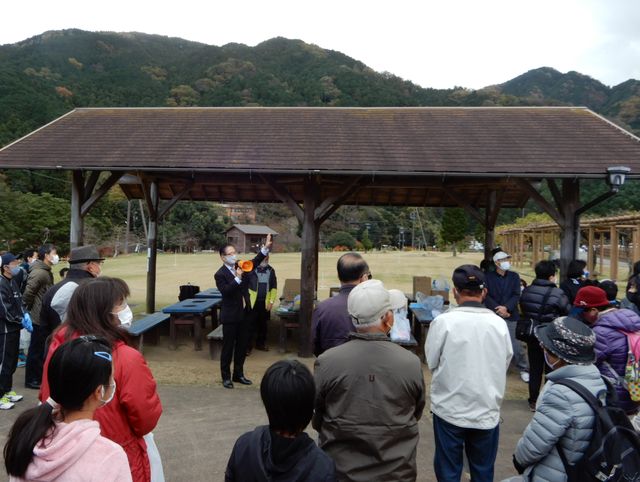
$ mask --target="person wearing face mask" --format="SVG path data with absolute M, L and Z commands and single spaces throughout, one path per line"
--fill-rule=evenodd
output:
M 11 253 L 6 253 L 1 256 L 0 277 L 0 410 L 12 409 L 14 404 L 24 398 L 12 389 L 13 383 L 13 375 L 17 367 L 21 328 L 24 314 L 21 294 L 18 286 L 13 277 L 19 273 L 18 260 L 16 256 Z
M 249 300 L 247 282 L 249 276 L 237 265 L 238 257 L 235 245 L 227 243 L 220 247 L 219 254 L 223 264 L 214 275 L 216 285 L 222 296 L 220 308 L 220 321 L 223 326 L 223 345 L 220 360 L 221 371 L 223 386 L 228 389 L 232 389 L 235 382 L 245 385 L 251 385 L 252 381 L 245 377 L 243 368 L 247 350 L 247 344 L 249 333 Z M 272 245 L 272 236 L 268 233 L 265 244 L 257 255 L 252 261 L 254 269 L 261 263 L 268 254 Z M 234 363 L 233 372 L 233 378 L 230 367 L 232 358 Z
M 70 269 L 64 279 L 49 288 L 43 296 L 40 314 L 40 328 L 44 333 L 45 340 L 65 319 L 67 307 L 74 292 L 80 283 L 100 276 L 104 259 L 100 256 L 96 247 L 91 245 L 72 248 L 69 259 Z
M 565 293 L 571 303 L 573 303 L 579 289 L 592 283 L 588 279 L 588 273 L 586 270 L 586 261 L 577 259 L 570 262 L 567 268 L 566 279 L 561 282 L 560 287 Z
M 38 249 L 38 257 L 30 267 L 26 288 L 23 294 L 24 304 L 31 317 L 33 325 L 26 362 L 25 379 L 25 387 L 39 389 L 41 382 L 45 351 L 45 341 L 49 333 L 40 327 L 40 315 L 44 294 L 53 284 L 52 266 L 57 265 L 59 261 L 56 247 L 52 244 L 45 244 Z
M 127 455 L 133 481 L 148 482 L 151 478 L 151 467 L 144 437 L 154 429 L 162 413 L 162 407 L 157 391 L 156 383 L 141 353 L 128 345 L 129 339 L 128 332 L 120 325 L 129 321 L 127 299 L 130 290 L 124 281 L 116 278 L 102 277 L 86 281 L 77 287 L 69 303 L 66 322 L 58 327 L 53 334 L 45 362 L 45 370 L 39 397 L 43 403 L 50 397 L 50 383 L 48 377 L 48 368 L 50 361 L 60 346 L 66 342 L 84 335 L 96 335 L 106 340 L 113 349 L 113 376 L 116 386 L 114 399 L 110 403 L 96 410 L 94 419 L 100 423 L 102 435 L 122 446 Z
M 21 253 L 17 257 L 23 261 L 19 265 L 20 271 L 14 278 L 20 289 L 20 290 L 23 295 L 27 285 L 28 276 L 30 269 L 33 264 L 38 258 L 38 250 L 30 247 L 26 249 Z
M 579 289 L 574 303 L 579 307 L 583 307 L 582 320 L 591 327 L 596 336 L 596 365 L 603 376 L 609 380 L 616 389 L 617 397 L 616 406 L 622 409 L 629 415 L 635 414 L 640 407 L 640 403 L 632 401 L 629 394 L 622 381 L 624 378 L 629 346 L 625 332 L 631 333 L 640 332 L 640 316 L 631 310 L 625 309 L 617 309 L 609 304 L 605 306 L 606 295 L 603 290 L 597 287 L 590 286 Z
M 556 266 L 552 261 L 542 260 L 536 264 L 535 269 L 536 276 L 531 285 L 524 290 L 520 299 L 520 306 L 523 318 L 535 320 L 542 324 L 548 323 L 560 316 L 568 315 L 571 306 L 564 292 L 556 286 Z M 543 373 L 549 373 L 543 357 L 543 352 L 537 340 L 527 341 L 527 351 L 530 370 L 529 395 L 528 403 L 531 411 L 535 411 L 536 403 L 539 394 Z
M 88 480 L 96 477 L 105 482 L 132 481 L 126 454 L 122 447 L 101 435 L 101 426 L 93 418 L 96 411 L 112 402 L 117 388 L 112 373 L 112 352 L 107 341 L 92 336 L 77 338 L 61 345 L 51 359 L 48 368 L 48 378 L 51 383 L 51 397 L 44 403 L 21 414 L 12 427 L 5 448 L 5 465 L 10 481 Z
M 637 275 L 633 275 L 629 280 L 626 287 L 625 293 L 625 297 L 621 300 L 620 305 L 621 308 L 629 309 L 640 315 L 640 277 Z M 634 268 L 635 270 L 635 263 Z
M 579 289 L 576 294 L 575 298 L 573 302 L 573 307 L 570 312 L 569 315 L 579 320 L 590 326 L 594 325 L 598 319 L 599 313 L 611 308 L 610 302 L 607 298 L 606 293 L 600 288 L 596 286 L 586 286 Z
M 530 379 L 527 359 L 522 343 L 515 338 L 516 327 L 519 316 L 518 304 L 521 295 L 520 278 L 518 274 L 511 270 L 510 260 L 511 256 L 502 250 L 494 254 L 493 259 L 496 269 L 486 273 L 486 281 L 487 295 L 484 300 L 485 306 L 493 311 L 505 321 L 509 330 L 514 355 L 512 361 L 519 372 L 523 382 L 528 383 Z
M 569 464 L 575 464 L 584 454 L 589 444 L 595 419 L 594 412 L 582 397 L 568 387 L 555 382 L 566 379 L 579 383 L 597 397 L 606 392 L 606 387 L 594 362 L 596 358 L 595 348 L 596 336 L 590 328 L 579 320 L 569 317 L 560 317 L 549 323 L 540 326 L 536 331 L 536 335 L 543 349 L 545 361 L 552 370 L 547 376 L 547 381 L 539 398 L 536 412 L 517 444 L 513 460 L 517 471 L 523 474 L 524 480 L 562 482 L 567 480 L 566 472 L 556 446 L 561 445 Z
M 269 349 L 266 343 L 267 337 L 267 328 L 271 310 L 277 298 L 277 279 L 275 270 L 269 263 L 269 256 L 266 256 L 257 268 L 247 274 L 248 279 L 247 284 L 249 297 L 250 315 L 249 313 L 250 332 L 247 347 L 247 355 L 251 352 L 253 344 L 253 338 L 255 337 L 255 348 L 262 351 L 268 351 Z

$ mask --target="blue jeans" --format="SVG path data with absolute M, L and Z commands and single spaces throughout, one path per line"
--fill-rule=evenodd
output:
M 492 482 L 494 477 L 494 465 L 497 453 L 499 437 L 499 425 L 492 429 L 484 430 L 458 427 L 445 421 L 433 414 L 433 422 L 435 441 L 435 446 L 434 468 L 438 482 L 460 482 L 463 466 L 463 448 L 467 456 L 472 482 Z

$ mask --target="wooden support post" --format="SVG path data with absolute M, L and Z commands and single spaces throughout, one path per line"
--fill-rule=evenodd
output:
M 319 186 L 317 177 L 313 176 L 305 180 L 303 205 L 304 209 L 302 238 L 301 285 L 300 328 L 300 342 L 299 357 L 311 357 L 313 353 L 311 335 L 311 322 L 317 290 L 317 260 L 318 254 L 317 249 L 320 224 L 316 222 L 315 211 L 319 204 Z
M 603 263 L 605 251 L 605 236 L 604 232 L 600 232 L 600 250 L 599 263 L 599 267 L 598 272 L 601 273 L 603 272 Z
M 610 227 L 610 276 L 609 276 L 611 280 L 617 280 L 618 274 L 619 250 L 619 239 L 617 229 L 615 225 Z
M 157 251 L 158 206 L 159 202 L 158 183 L 154 180 L 147 186 L 143 184 L 143 189 L 148 190 L 146 196 L 149 215 L 149 221 L 147 241 L 147 290 L 146 309 L 147 313 L 155 313 L 156 279 Z
M 70 243 L 71 249 L 83 245 L 83 226 L 84 224 L 82 214 L 81 216 L 82 205 L 85 196 L 84 183 L 84 178 L 82 172 L 77 170 L 72 172 L 71 212 L 70 231 Z
M 633 249 L 632 260 L 632 264 L 640 260 L 640 227 L 634 227 L 632 234 Z M 632 269 L 629 275 L 630 277 L 632 273 Z
M 595 271 L 594 252 L 593 248 L 595 241 L 595 234 L 593 226 L 589 226 L 588 231 L 588 248 L 587 269 L 591 272 Z
M 561 212 L 563 222 L 561 225 L 561 244 L 560 248 L 561 266 L 561 274 L 564 278 L 567 272 L 568 265 L 570 261 L 576 259 L 578 243 L 579 227 L 579 216 L 574 213 L 580 208 L 579 189 L 579 181 L 571 179 L 563 179 L 562 184 L 562 205 L 558 207 Z

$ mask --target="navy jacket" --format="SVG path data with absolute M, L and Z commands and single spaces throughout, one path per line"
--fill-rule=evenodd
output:
M 507 320 L 511 321 L 515 321 L 519 319 L 518 304 L 521 293 L 521 288 L 519 275 L 512 271 L 506 271 L 504 277 L 494 271 L 485 274 L 485 281 L 488 292 L 484 302 L 486 307 L 494 311 L 497 306 L 505 306 L 511 315 Z
M 220 321 L 222 324 L 239 323 L 244 320 L 245 310 L 250 304 L 248 298 L 248 273 L 244 274 L 240 285 L 235 281 L 235 277 L 225 264 L 214 275 L 216 286 L 221 293 L 222 297 L 220 312 Z M 260 251 L 252 261 L 255 269 L 265 257 Z
M 287 439 L 272 433 L 267 426 L 259 426 L 254 431 L 246 433 L 237 440 L 227 465 L 225 476 L 225 481 L 252 482 L 329 482 L 336 481 L 335 464 L 326 453 L 316 446 L 315 442 L 304 432 L 299 435 L 294 439 Z
M 338 294 L 319 303 L 312 316 L 312 337 L 314 348 L 314 354 L 319 357 L 324 351 L 347 342 L 349 339 L 349 334 L 356 331 L 347 308 L 347 303 L 349 294 L 355 285 L 342 285 Z

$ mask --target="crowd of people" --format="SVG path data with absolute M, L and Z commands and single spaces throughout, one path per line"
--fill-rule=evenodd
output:
M 525 288 L 510 265 L 508 252 L 496 249 L 484 270 L 474 265 L 460 265 L 451 275 L 455 304 L 431 321 L 423 351 L 432 380 L 427 391 L 420 359 L 389 337 L 397 313 L 406 307 L 406 297 L 373 277 L 366 261 L 359 253 L 342 254 L 337 264 L 340 292 L 317 305 L 312 318 L 312 341 L 316 358 L 313 372 L 296 360 L 282 360 L 268 368 L 259 385 L 269 423 L 239 437 L 230 455 L 225 476 L 228 481 L 292 480 L 321 481 L 416 480 L 419 422 L 426 408 L 431 412 L 434 438 L 434 473 L 438 481 L 460 481 L 465 465 L 472 481 L 492 481 L 500 436 L 500 415 L 510 364 L 529 387 L 528 407 L 535 412 L 516 447 L 512 461 L 522 480 L 567 481 L 567 467 L 582 458 L 592 437 L 596 414 L 585 400 L 566 383 L 577 383 L 603 402 L 616 405 L 638 424 L 639 403 L 624 380 L 633 337 L 640 334 L 640 262 L 628 283 L 623 301 L 617 302 L 613 283 L 591 281 L 582 262 L 572 262 L 565 280 L 558 285 L 556 264 L 543 260 L 535 266 L 535 280 Z M 74 248 L 69 255 L 70 268 L 63 281 L 53 284 L 52 268 L 60 261 L 55 246 L 48 244 L 24 254 L 26 267 L 11 253 L 2 254 L 0 269 L 0 409 L 10 408 L 23 398 L 13 389 L 22 329 L 30 332 L 24 386 L 39 390 L 40 405 L 21 414 L 12 428 L 4 451 L 6 469 L 12 480 L 120 480 L 149 481 L 162 471 L 152 434 L 163 411 L 154 379 L 142 355 L 131 346 L 127 328 L 134 317 L 128 304 L 129 288 L 122 279 L 100 276 L 103 259 L 93 245 Z M 244 361 L 255 340 L 255 349 L 266 349 L 266 323 L 277 292 L 275 271 L 267 262 L 272 243 L 270 236 L 249 266 L 239 265 L 235 247 L 228 243 L 218 250 L 223 264 L 213 277 L 222 295 L 220 318 L 223 328 L 223 347 L 220 365 L 224 388 L 254 383 L 244 375 Z M 516 337 L 519 320 L 529 320 L 536 330 L 523 341 Z M 310 423 L 319 434 L 317 445 L 305 431 Z

